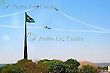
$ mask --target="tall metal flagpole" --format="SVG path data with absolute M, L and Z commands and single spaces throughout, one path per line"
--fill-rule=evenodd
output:
M 24 59 L 28 59 L 28 55 L 27 50 L 28 46 L 27 48 L 27 29 L 26 20 L 26 16 L 27 16 L 25 11 L 25 23 L 24 34 L 25 34 L 24 41 Z

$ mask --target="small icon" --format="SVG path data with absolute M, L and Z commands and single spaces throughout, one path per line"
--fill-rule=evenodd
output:
M 48 29 L 52 29 L 50 27 L 46 26 L 43 28 Z
M 0 8 L 8 8 L 9 4 L 6 0 L 0 0 Z
M 55 9 L 56 11 L 60 11 L 56 8 Z

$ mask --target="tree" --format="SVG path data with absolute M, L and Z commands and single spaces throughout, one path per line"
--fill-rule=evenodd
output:
M 0 68 L 0 73 L 78 73 L 78 69 L 79 63 L 77 60 L 72 59 L 68 59 L 68 60 L 64 62 L 60 60 L 54 60 L 56 59 L 52 60 L 46 60 L 48 59 L 41 60 L 37 62 L 36 63 L 31 61 L 31 60 L 24 59 L 22 60 L 21 60 L 14 64 L 10 64 L 3 66 L 5 67 Z
M 65 66 L 60 64 L 56 65 L 54 65 L 52 71 L 52 73 L 65 73 Z
M 8 64 L 3 67 L 0 73 L 40 73 L 38 70 L 37 65 L 36 67 L 36 63 L 32 62 L 31 60 L 24 59 L 19 61 L 15 64 Z
M 78 66 L 81 64 L 76 60 L 72 59 L 69 59 L 65 62 L 66 66 L 66 73 L 78 73 Z
M 38 61 L 37 65 L 43 65 L 39 67 L 44 68 L 41 70 L 45 71 L 44 70 L 48 70 L 49 72 L 56 73 L 64 73 L 65 71 L 65 66 L 63 61 L 57 60 L 53 59 L 55 60 L 48 60 L 46 59 Z M 47 72 L 43 72 L 45 73 Z
M 98 69 L 97 68 L 90 65 L 85 65 L 80 69 L 80 73 L 97 73 L 98 71 Z
M 56 59 L 52 60 L 49 60 L 46 59 L 38 61 L 37 65 L 40 65 L 40 68 L 42 68 L 42 71 L 47 70 L 52 73 L 78 73 L 79 69 L 78 71 L 78 66 L 80 65 L 78 61 L 73 59 L 68 59 L 68 60 L 64 62 L 60 60 L 54 60 Z M 44 73 L 46 73 L 45 71 Z

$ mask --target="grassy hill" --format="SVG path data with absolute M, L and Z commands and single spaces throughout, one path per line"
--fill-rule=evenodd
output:
M 94 67 L 96 67 L 98 66 L 94 63 L 87 61 L 80 61 L 80 67 L 81 67 L 85 65 L 90 65 Z

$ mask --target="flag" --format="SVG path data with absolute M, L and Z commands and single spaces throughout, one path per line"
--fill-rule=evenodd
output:
M 35 22 L 33 18 L 32 18 L 28 15 L 27 15 L 26 11 L 25 14 L 26 22 L 30 23 L 34 23 Z

